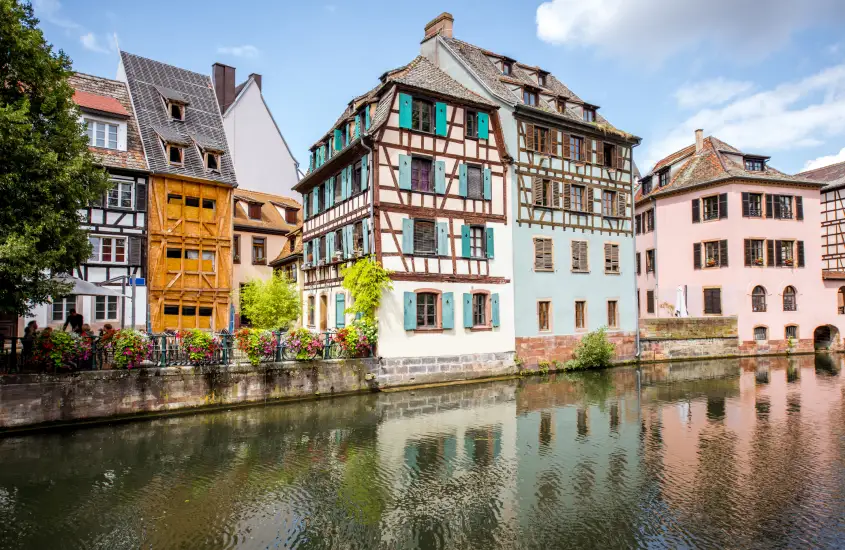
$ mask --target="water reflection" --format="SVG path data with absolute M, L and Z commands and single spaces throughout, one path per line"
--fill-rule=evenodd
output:
M 750 548 L 836 546 L 845 535 L 845 443 L 845 411 L 840 356 L 801 357 L 688 363 L 555 376 L 413 392 L 402 392 L 219 413 L 0 440 L 0 548 L 86 548 L 408 548 L 737 547 Z

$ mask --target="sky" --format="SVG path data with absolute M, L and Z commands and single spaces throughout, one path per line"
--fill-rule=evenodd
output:
M 121 2 L 94 0 L 33 0 L 34 9 L 47 40 L 70 56 L 77 71 L 114 78 L 118 63 L 117 48 L 208 75 L 216 60 L 236 67 L 239 84 L 252 72 L 263 75 L 263 94 L 294 155 L 305 168 L 309 147 L 328 131 L 350 99 L 374 87 L 383 71 L 404 65 L 418 55 L 425 24 L 444 10 L 455 15 L 454 37 L 551 72 L 584 100 L 600 106 L 600 112 L 615 126 L 643 139 L 634 156 L 643 174 L 660 158 L 692 143 L 697 127 L 744 151 L 771 156 L 770 165 L 789 174 L 845 160 L 845 0 L 592 0 L 467 0 L 412 2 L 405 0 L 228 1 L 204 0 Z

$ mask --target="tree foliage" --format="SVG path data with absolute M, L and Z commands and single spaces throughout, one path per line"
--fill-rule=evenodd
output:
M 61 50 L 56 54 L 38 29 L 31 6 L 14 0 L 0 0 L 0 302 L 0 312 L 24 314 L 32 304 L 44 303 L 53 295 L 59 296 L 68 293 L 71 286 L 51 280 L 50 273 L 69 273 L 89 256 L 90 248 L 85 231 L 81 229 L 77 211 L 105 192 L 109 184 L 105 171 L 96 166 L 88 150 L 78 112 L 72 100 L 73 90 L 66 80 L 71 73 L 71 61 Z
M 362 258 L 351 265 L 343 268 L 342 272 L 343 280 L 342 286 L 350 291 L 352 302 L 351 306 L 346 308 L 346 312 L 360 314 L 363 319 L 371 322 L 375 322 L 375 313 L 381 302 L 382 293 L 393 288 L 390 276 L 391 272 L 387 270 L 378 262 L 371 258 Z
M 254 328 L 270 330 L 279 329 L 285 329 L 301 315 L 301 302 L 297 286 L 280 272 L 276 272 L 269 280 L 253 279 L 240 290 L 241 312 L 247 317 Z

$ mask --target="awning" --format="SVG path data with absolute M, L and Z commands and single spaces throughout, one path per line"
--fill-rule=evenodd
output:
M 93 283 L 69 276 L 57 276 L 53 279 L 63 283 L 68 283 L 74 285 L 69 294 L 81 296 L 124 296 L 119 290 L 106 287 L 99 286 Z

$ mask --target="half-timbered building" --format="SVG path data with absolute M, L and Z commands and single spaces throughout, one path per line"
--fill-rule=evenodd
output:
M 190 328 L 221 329 L 229 327 L 232 272 L 233 188 L 237 185 L 234 169 L 228 153 L 223 123 L 211 79 L 207 76 L 121 51 L 119 78 L 127 83 L 138 122 L 144 150 L 150 169 L 148 216 L 148 297 L 152 331 Z
M 619 357 L 632 357 L 634 334 L 637 329 L 632 223 L 633 149 L 641 139 L 614 127 L 601 114 L 598 107 L 580 98 L 550 72 L 453 38 L 453 17 L 445 12 L 426 25 L 420 52 L 453 78 L 498 106 L 508 153 L 514 157 L 511 190 L 513 221 L 516 353 L 528 363 L 568 359 L 584 332 L 607 326 Z
M 343 326 L 351 320 L 346 312 L 350 298 L 341 285 L 341 267 L 358 258 L 370 255 L 392 271 L 393 290 L 384 294 L 379 313 L 379 355 L 387 358 L 486 355 L 472 359 L 481 370 L 483 361 L 509 362 L 513 351 L 513 311 L 510 234 L 508 223 L 507 164 L 496 104 L 470 91 L 420 56 L 404 67 L 384 73 L 375 89 L 352 100 L 332 128 L 312 148 L 308 175 L 294 188 L 302 193 L 306 217 L 303 230 L 306 325 L 321 331 Z
M 73 295 L 54 299 L 52 303 L 36 308 L 32 315 L 40 326 L 62 326 L 71 309 L 76 309 L 94 330 L 106 324 L 144 327 L 146 322 L 146 215 L 148 170 L 128 90 L 123 82 L 80 73 L 69 76 L 69 83 L 74 89 L 74 102 L 78 106 L 89 144 L 89 148 L 97 163 L 107 169 L 112 185 L 108 192 L 80 212 L 83 227 L 88 231 L 92 250 L 92 256 L 74 271 L 73 277 L 107 286 L 126 288 L 126 299 L 117 296 L 78 297 Z

